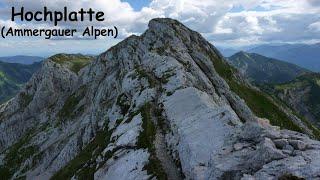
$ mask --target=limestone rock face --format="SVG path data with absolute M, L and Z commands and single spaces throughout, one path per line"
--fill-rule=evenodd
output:
M 291 178 L 298 177 L 308 179 L 317 179 L 319 176 L 320 168 L 318 164 L 319 162 L 319 142 L 310 139 L 305 135 L 291 131 L 285 130 L 278 131 L 272 127 L 261 127 L 261 125 L 257 123 L 246 123 L 243 127 L 242 126 L 231 140 L 230 144 L 225 146 L 222 151 L 213 156 L 211 163 L 212 166 L 211 173 L 208 179 L 219 179 L 223 178 L 240 179 L 266 179 Z
M 49 179 L 182 179 L 276 179 L 280 177 L 298 177 L 312 179 L 319 177 L 320 143 L 303 134 L 287 130 L 281 130 L 256 117 L 242 99 L 229 88 L 229 82 L 223 78 L 217 63 L 224 63 L 225 67 L 229 68 L 217 50 L 197 33 L 174 20 L 168 19 L 155 19 L 150 21 L 148 30 L 140 36 L 132 36 L 100 55 L 88 65 L 76 72 L 60 63 L 49 58 L 44 64 L 40 72 L 34 75 L 22 92 L 9 102 L 1 106 L 0 123 L 0 171 L 6 178 Z M 231 74 L 241 82 L 246 83 L 236 74 Z

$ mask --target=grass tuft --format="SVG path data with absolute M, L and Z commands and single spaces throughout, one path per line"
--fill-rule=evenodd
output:
M 147 165 L 145 165 L 144 169 L 147 170 L 148 174 L 151 174 L 156 177 L 161 180 L 163 179 L 167 179 L 166 173 L 165 173 L 163 169 L 160 161 L 156 156 L 154 143 L 156 132 L 156 128 L 152 120 L 151 115 L 151 106 L 153 106 L 149 103 L 146 103 L 141 109 L 142 119 L 143 123 L 142 126 L 143 130 L 140 134 L 138 138 L 137 147 L 139 148 L 143 148 L 148 149 L 149 153 L 150 153 L 149 162 Z
M 95 160 L 102 152 L 109 143 L 110 137 L 111 137 L 111 133 L 112 132 L 108 131 L 108 128 L 104 128 L 106 129 L 99 131 L 91 142 L 72 160 L 63 168 L 56 173 L 54 175 L 50 180 L 71 179 L 74 175 L 78 178 L 75 179 L 86 180 L 93 180 L 94 178 L 94 174 L 96 166 L 97 165 Z

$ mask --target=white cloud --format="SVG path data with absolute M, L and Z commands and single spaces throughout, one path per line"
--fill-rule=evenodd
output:
M 19 25 L 12 21 L 8 20 L 4 20 L 0 19 L 0 25 L 3 26 L 17 28 Z
M 318 22 L 315 22 L 309 25 L 308 27 L 311 31 L 320 32 L 320 21 L 316 21 Z
M 290 0 L 281 1 L 275 0 L 265 0 L 259 4 L 260 7 L 264 7 L 264 10 L 256 10 L 254 8 L 239 12 L 228 12 L 219 22 L 215 28 L 215 31 L 209 36 L 210 40 L 217 40 L 224 45 L 227 41 L 233 43 L 246 45 L 262 43 L 277 42 L 295 42 L 320 41 L 320 35 L 314 31 L 319 27 L 316 22 L 320 17 L 319 13 L 320 11 L 320 6 L 316 7 L 317 6 L 310 5 L 310 1 L 306 0 L 298 0 L 300 1 Z M 220 30 L 228 30 L 228 32 L 234 32 L 227 35 L 216 36 Z
M 8 20 L 11 13 L 11 6 L 19 7 L 24 6 L 25 8 L 33 11 L 40 10 L 45 6 L 52 10 L 61 10 L 65 5 L 71 10 L 92 8 L 97 11 L 104 11 L 106 20 L 104 22 L 62 23 L 59 26 L 63 27 L 82 28 L 88 25 L 93 25 L 97 27 L 105 28 L 116 25 L 121 33 L 120 39 L 126 37 L 132 34 L 141 34 L 146 28 L 149 20 L 156 17 L 168 17 L 177 19 L 184 23 L 191 28 L 201 33 L 212 42 L 220 44 L 238 45 L 245 45 L 272 42 L 315 42 L 320 41 L 320 27 L 319 23 L 320 15 L 320 4 L 318 0 L 235 0 L 152 0 L 149 6 L 143 8 L 139 11 L 135 11 L 128 3 L 117 0 L 80 0 L 76 1 L 66 0 L 43 0 L 39 1 L 29 0 L 2 0 L 7 7 L 0 9 L 0 25 L 4 24 L 9 25 L 14 22 Z M 29 22 L 25 22 L 18 25 L 25 27 L 52 27 L 52 22 L 43 23 Z M 234 12 L 230 10 L 235 7 L 241 7 L 241 10 Z M 10 25 L 16 26 L 15 23 Z

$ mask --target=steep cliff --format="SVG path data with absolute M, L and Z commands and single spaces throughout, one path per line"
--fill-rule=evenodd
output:
M 305 75 L 300 76 L 289 82 L 280 84 L 271 84 L 262 86 L 264 89 L 280 99 L 297 112 L 303 117 L 308 120 L 317 127 L 320 128 L 320 74 L 316 73 L 310 73 Z

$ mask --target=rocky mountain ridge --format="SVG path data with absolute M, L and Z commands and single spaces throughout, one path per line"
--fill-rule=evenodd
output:
M 271 94 L 273 94 L 284 102 L 286 102 L 286 104 L 312 123 L 320 129 L 320 75 L 317 73 L 310 73 L 302 76 L 298 77 L 291 81 L 286 83 L 276 84 L 269 84 L 262 87 Z
M 264 115 L 280 126 L 302 131 L 308 131 L 308 127 L 300 127 L 304 125 L 297 117 L 295 122 L 283 112 L 275 107 L 269 100 L 246 82 L 222 57 L 215 47 L 203 39 L 200 34 L 189 29 L 177 21 L 170 19 L 152 19 L 149 24 L 149 29 L 140 36 L 132 36 L 113 47 L 85 66 L 75 66 L 59 61 L 52 57 L 45 61 L 40 71 L 36 73 L 19 94 L 0 108 L 0 171 L 4 178 L 49 179 L 202 179 L 258 179 L 301 178 L 312 179 L 320 177 L 320 143 L 303 134 L 271 126 L 266 119 L 254 115 Z M 259 102 L 252 101 L 251 96 L 256 97 L 256 101 L 263 100 L 274 112 L 263 113 L 263 107 L 252 108 Z
M 304 119 L 304 122 L 310 124 L 309 126 L 314 126 L 314 129 L 319 129 L 319 101 L 320 103 L 319 94 L 320 93 L 319 86 L 319 74 L 311 72 L 305 69 L 289 63 L 270 58 L 268 58 L 258 54 L 242 52 L 239 52 L 228 58 L 229 62 L 241 72 L 246 77 L 263 91 L 273 97 L 274 99 L 293 111 L 300 116 L 300 118 Z
M 250 49 L 246 50 L 251 53 L 255 53 L 281 60 L 287 61 L 287 62 L 295 64 L 301 67 L 306 68 L 310 70 L 315 72 L 319 72 L 320 70 L 319 60 L 318 58 L 320 55 L 320 48 L 319 43 L 315 43 L 317 44 L 291 44 L 265 45 L 261 45 L 257 47 Z
M 247 53 L 242 51 L 235 54 L 228 58 L 229 62 L 237 68 L 242 73 L 249 79 L 253 82 L 258 84 L 265 83 L 282 83 L 290 81 L 301 75 L 305 74 L 310 73 L 310 71 L 293 64 L 278 60 L 266 57 L 258 54 L 252 53 Z
M 34 56 L 27 56 L 17 55 L 19 56 L 14 56 L 0 57 L 0 60 L 1 62 L 14 63 L 29 65 L 36 63 L 38 63 L 44 60 L 46 58 Z

